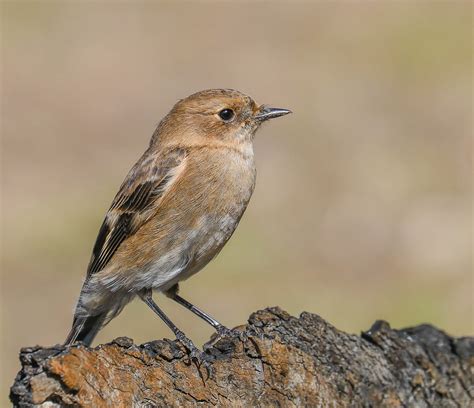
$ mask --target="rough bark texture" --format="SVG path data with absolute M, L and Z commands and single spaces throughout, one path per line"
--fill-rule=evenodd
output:
M 271 308 L 251 314 L 248 325 L 240 328 L 241 333 L 220 339 L 206 348 L 210 363 L 209 369 L 190 361 L 183 347 L 175 341 L 161 340 L 135 346 L 130 338 L 120 338 L 110 343 L 93 348 L 80 346 L 43 348 L 39 347 L 23 348 L 20 356 L 22 367 L 11 390 L 11 399 L 16 407 L 40 406 L 45 407 L 71 406 L 86 407 L 184 407 L 207 406 L 236 407 L 471 407 L 474 399 L 474 338 L 453 338 L 428 324 L 402 330 L 394 330 L 385 322 L 379 321 L 359 337 L 341 332 L 316 315 L 303 312 L 298 319 L 277 308 Z

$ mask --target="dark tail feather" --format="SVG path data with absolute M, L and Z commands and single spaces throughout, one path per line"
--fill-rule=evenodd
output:
M 103 313 L 98 315 L 93 316 L 81 317 L 75 318 L 73 322 L 73 326 L 66 339 L 64 345 L 70 345 L 76 342 L 81 342 L 89 347 L 100 329 L 102 328 L 107 317 L 107 313 Z

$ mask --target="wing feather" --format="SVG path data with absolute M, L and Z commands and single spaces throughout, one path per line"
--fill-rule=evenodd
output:
M 105 268 L 122 243 L 133 234 L 153 215 L 160 209 L 154 204 L 165 192 L 169 188 L 169 184 L 175 173 L 175 169 L 182 163 L 186 156 L 186 152 L 182 149 L 174 149 L 163 155 L 161 160 L 144 155 L 136 164 L 127 176 L 113 202 L 99 231 L 93 250 L 92 256 L 88 268 L 87 279 L 93 274 Z

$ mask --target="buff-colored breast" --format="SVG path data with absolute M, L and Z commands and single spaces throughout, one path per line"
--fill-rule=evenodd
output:
M 113 266 L 102 270 L 96 278 L 112 290 L 136 292 L 144 288 L 152 287 L 156 290 L 166 290 L 177 282 L 187 278 L 201 269 L 219 252 L 235 230 L 246 208 L 254 188 L 256 175 L 252 147 L 250 143 L 244 143 L 240 149 L 228 148 L 196 147 L 190 151 L 180 172 L 164 196 L 157 209 L 157 215 L 144 224 L 134 235 L 124 242 L 115 255 Z

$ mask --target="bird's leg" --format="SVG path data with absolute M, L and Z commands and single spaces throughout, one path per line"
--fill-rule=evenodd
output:
M 152 290 L 146 290 L 140 294 L 140 298 L 158 315 L 173 332 L 178 340 L 182 343 L 185 348 L 188 349 L 192 358 L 203 358 L 203 354 L 185 334 L 173 323 L 159 307 L 152 298 Z
M 220 323 L 212 317 L 180 296 L 178 294 L 179 288 L 178 284 L 176 284 L 167 291 L 166 290 L 166 295 L 202 319 L 214 328 L 219 335 L 219 336 L 230 335 L 232 334 L 232 330 L 229 329 Z

